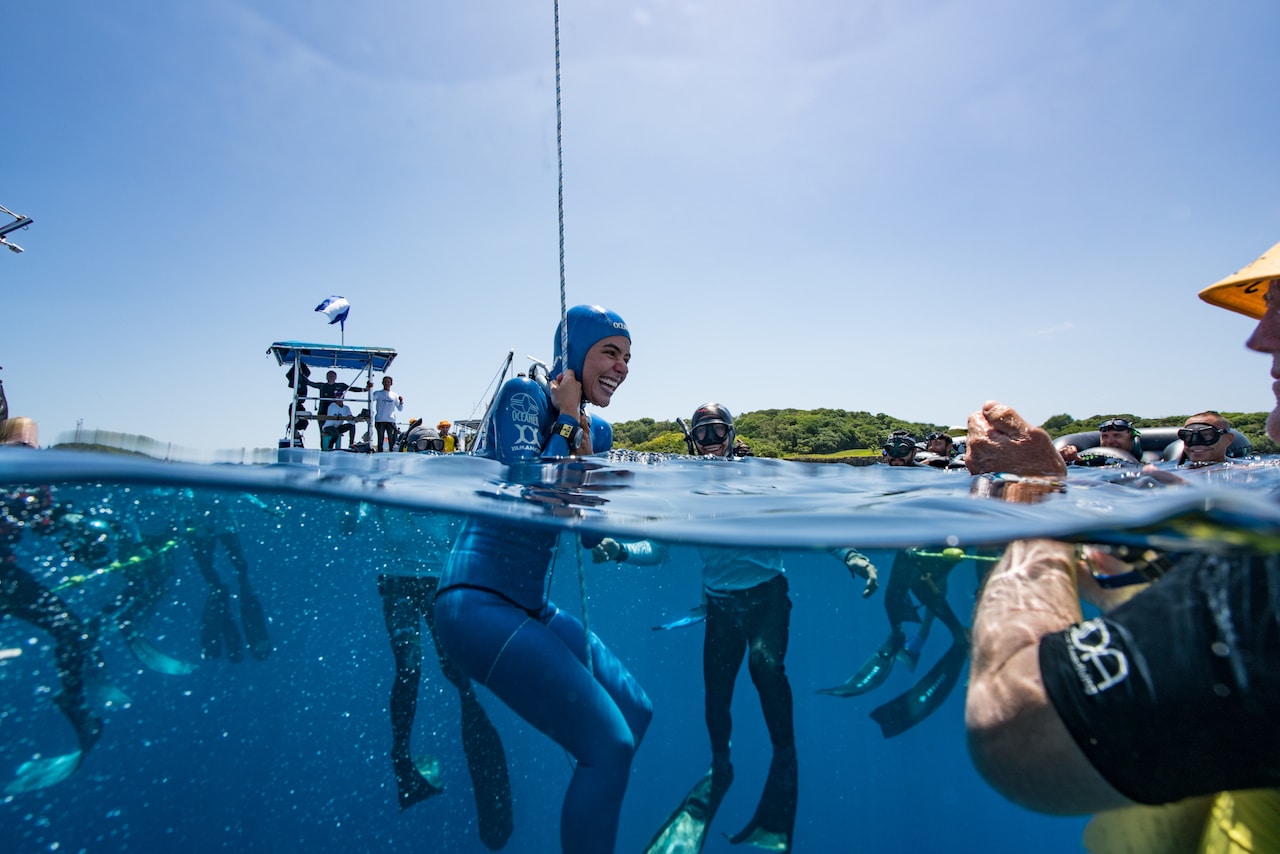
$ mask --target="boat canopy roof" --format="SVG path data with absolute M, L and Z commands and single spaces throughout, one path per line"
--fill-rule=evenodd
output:
M 290 341 L 272 343 L 267 352 L 275 355 L 279 365 L 293 365 L 296 360 L 310 367 L 341 369 L 369 370 L 379 372 L 385 372 L 397 355 L 395 349 L 386 347 L 370 347 L 324 344 Z

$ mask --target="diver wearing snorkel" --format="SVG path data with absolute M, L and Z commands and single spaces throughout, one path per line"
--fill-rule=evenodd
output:
M 765 786 L 750 822 L 729 840 L 781 852 L 791 851 L 798 797 L 798 771 L 793 714 L 793 694 L 784 663 L 789 640 L 791 603 L 782 555 L 778 549 L 700 547 L 703 604 L 706 620 L 703 653 L 705 719 L 712 753 L 711 766 L 651 840 L 646 854 L 667 854 L 702 850 L 707 830 L 735 776 L 730 758 L 731 706 L 735 684 L 744 656 L 759 699 L 773 750 Z M 697 408 L 685 430 L 691 453 L 721 459 L 750 455 L 750 450 L 737 437 L 731 412 L 722 404 L 711 402 Z M 622 542 L 605 537 L 593 550 L 593 562 L 615 561 L 654 565 L 666 560 L 665 546 L 652 540 Z M 832 553 L 855 575 L 866 580 L 863 597 L 871 595 L 878 586 L 876 568 L 854 549 L 838 549 Z
M 563 851 L 595 854 L 614 851 L 620 814 L 633 756 L 653 716 L 649 698 L 620 660 L 574 616 L 561 611 L 548 599 L 549 575 L 560 533 L 550 529 L 473 517 L 467 520 L 447 564 L 437 593 L 435 614 L 438 637 L 446 652 L 472 680 L 487 687 L 516 713 L 560 744 L 576 761 L 561 813 L 561 844 Z M 555 336 L 553 368 L 545 385 L 539 378 L 515 377 L 504 384 L 482 428 L 475 453 L 512 465 L 606 451 L 612 447 L 612 428 L 603 418 L 585 413 L 586 402 L 605 407 L 628 374 L 631 348 L 629 329 L 618 314 L 597 306 L 578 305 L 569 309 Z M 562 331 L 567 331 L 568 348 L 562 353 Z

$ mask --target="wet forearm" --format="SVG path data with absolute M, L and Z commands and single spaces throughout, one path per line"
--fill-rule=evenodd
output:
M 1012 543 L 986 581 L 979 595 L 973 623 L 973 670 L 975 678 L 1001 668 L 1014 655 L 1029 648 L 1034 649 L 1044 635 L 1062 630 L 1082 619 L 1076 583 L 1074 546 L 1051 540 L 1024 540 Z

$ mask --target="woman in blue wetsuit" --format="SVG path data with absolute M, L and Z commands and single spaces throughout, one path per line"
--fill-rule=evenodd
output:
M 625 666 L 575 618 L 548 601 L 550 569 L 559 533 L 551 528 L 472 518 L 464 525 L 441 580 L 435 608 L 438 637 L 447 653 L 472 680 L 488 688 L 520 716 L 561 745 L 577 761 L 561 812 L 561 846 L 565 852 L 613 852 L 621 807 L 633 756 L 653 715 L 649 699 Z M 613 430 L 605 420 L 584 413 L 584 403 L 605 407 L 628 374 L 631 336 L 619 315 L 596 306 L 575 306 L 566 313 L 568 353 L 561 353 L 561 328 L 557 328 L 550 384 L 521 376 L 505 383 L 481 433 L 476 453 L 507 463 L 535 462 L 540 459 L 609 451 Z M 587 643 L 591 644 L 591 669 L 587 665 Z

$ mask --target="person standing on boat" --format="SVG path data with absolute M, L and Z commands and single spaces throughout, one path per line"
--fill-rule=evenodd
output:
M 621 660 L 577 619 L 548 600 L 549 576 L 560 536 L 559 529 L 473 517 L 467 520 L 449 559 L 436 598 L 436 627 L 445 651 L 471 679 L 485 686 L 520 716 L 562 746 L 576 762 L 561 810 L 560 841 L 563 852 L 606 854 L 615 848 L 620 813 L 633 757 L 653 717 L 650 700 Z M 522 463 L 608 451 L 612 444 L 612 429 L 606 420 L 584 412 L 586 402 L 605 408 L 629 373 L 632 338 L 620 315 L 597 306 L 570 307 L 556 332 L 549 384 L 531 377 L 513 377 L 502 386 L 481 432 L 476 454 L 506 463 L 517 476 Z M 568 347 L 562 352 L 562 332 L 567 333 Z
M 454 453 L 457 449 L 457 437 L 450 432 L 452 426 L 450 421 L 446 420 L 441 420 L 436 427 L 443 444 L 441 449 L 443 453 Z
M 393 451 L 397 431 L 395 420 L 395 412 L 403 410 L 404 400 L 402 396 L 392 393 L 393 378 L 385 375 L 381 381 L 382 388 L 372 394 L 375 409 L 374 420 L 376 435 L 375 451 L 381 452 L 385 449 L 383 443 L 385 437 L 387 451 Z

